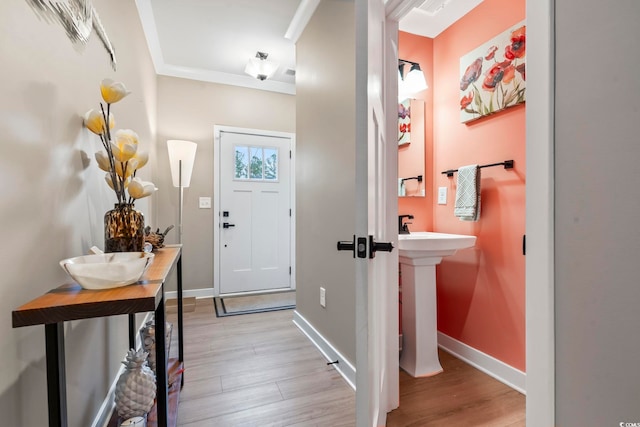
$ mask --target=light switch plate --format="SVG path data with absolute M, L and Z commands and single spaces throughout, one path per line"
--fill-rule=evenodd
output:
M 441 205 L 446 205 L 447 203 L 447 187 L 439 187 L 438 190 L 438 204 Z
M 211 209 L 211 198 L 209 197 L 200 197 L 199 200 L 199 208 L 204 209 Z

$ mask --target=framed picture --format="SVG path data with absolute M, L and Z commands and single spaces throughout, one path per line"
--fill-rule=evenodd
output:
M 408 98 L 398 104 L 398 145 L 407 144 L 411 142 L 411 99 Z
M 524 22 L 519 23 L 460 58 L 460 121 L 464 123 L 486 116 L 525 102 L 526 82 L 525 78 L 526 64 L 526 26 Z

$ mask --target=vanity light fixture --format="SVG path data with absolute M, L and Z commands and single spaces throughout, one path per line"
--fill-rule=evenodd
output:
M 429 88 L 428 87 L 424 74 L 418 63 L 406 60 L 399 59 L 399 82 L 398 99 L 403 100 L 410 97 L 414 97 L 418 93 Z M 410 67 L 408 72 L 405 72 L 408 64 Z
M 260 52 L 258 51 L 255 58 L 251 58 L 249 62 L 245 68 L 245 72 L 251 76 L 260 80 L 263 81 L 272 76 L 280 65 L 272 61 L 267 60 L 268 53 Z

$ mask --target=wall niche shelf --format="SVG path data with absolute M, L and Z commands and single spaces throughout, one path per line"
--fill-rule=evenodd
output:
M 182 374 L 183 365 L 182 254 L 182 245 L 169 245 L 156 251 L 154 261 L 138 283 L 122 287 L 104 290 L 85 290 L 76 283 L 62 285 L 23 305 L 12 312 L 12 324 L 14 328 L 38 325 L 45 325 L 47 386 L 49 427 L 68 427 L 65 367 L 64 322 L 74 320 L 120 315 L 128 315 L 129 327 L 129 348 L 135 348 L 136 333 L 135 314 L 153 311 L 155 316 L 157 383 L 156 402 L 148 416 L 147 427 L 162 427 L 175 426 L 177 422 L 178 397 L 184 381 Z M 164 283 L 173 268 L 177 266 L 178 320 L 178 358 L 167 360 L 166 347 L 166 329 Z M 118 426 L 116 414 L 111 419 L 109 426 Z M 123 356 L 127 349 L 123 348 Z

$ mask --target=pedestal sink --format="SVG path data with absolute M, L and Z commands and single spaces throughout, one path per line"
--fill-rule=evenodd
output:
M 400 367 L 413 377 L 421 377 L 434 375 L 443 371 L 438 357 L 437 334 L 436 277 L 435 266 L 441 262 L 443 257 L 452 255 L 458 250 L 473 247 L 476 241 L 476 236 L 427 232 L 412 232 L 411 234 L 399 235 L 398 245 L 400 268 L 402 280 L 402 312 L 403 346 L 400 362 Z

